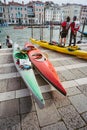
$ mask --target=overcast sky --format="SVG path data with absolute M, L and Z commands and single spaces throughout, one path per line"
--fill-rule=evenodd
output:
M 87 0 L 38 0 L 43 2 L 48 1 L 53 1 L 53 2 L 58 4 L 61 5 L 63 3 L 75 3 L 85 5 L 87 5 Z M 35 1 L 37 0 L 14 0 L 14 2 L 17 2 L 22 3 L 22 1 L 24 1 L 25 4 L 29 2 L 30 1 Z M 9 2 L 13 0 L 11 0 L 6 0 L 6 2 Z M 3 2 L 5 0 L 0 0 Z

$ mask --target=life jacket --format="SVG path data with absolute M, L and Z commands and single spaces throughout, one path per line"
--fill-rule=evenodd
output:
M 62 27 L 66 27 L 67 24 L 66 21 L 62 22 L 61 25 Z
M 80 22 L 79 21 L 75 21 L 75 25 L 74 28 L 76 29 L 80 27 Z
M 77 31 L 78 31 L 80 26 L 80 22 L 79 21 L 75 21 L 70 24 L 72 32 Z
M 67 22 L 65 21 L 61 23 L 61 26 L 67 30 L 68 30 L 70 26 L 70 22 Z

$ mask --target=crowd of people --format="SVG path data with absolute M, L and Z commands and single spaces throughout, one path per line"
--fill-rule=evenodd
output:
M 68 33 L 70 29 L 70 33 L 69 46 L 71 46 L 73 43 L 73 46 L 77 45 L 76 44 L 76 40 L 77 32 L 78 31 L 80 27 L 80 23 L 76 16 L 73 17 L 73 21 L 71 23 L 70 17 L 68 16 L 65 21 L 64 20 L 61 24 L 62 31 L 61 29 L 60 36 L 61 36 L 60 40 L 60 44 L 61 46 L 65 46 L 66 42 L 66 38 L 68 34 Z M 74 41 L 72 44 L 72 40 L 74 40 Z

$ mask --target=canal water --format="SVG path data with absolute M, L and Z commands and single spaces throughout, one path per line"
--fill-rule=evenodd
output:
M 6 47 L 5 43 L 6 41 L 6 37 L 8 34 L 11 38 L 13 42 L 13 43 L 17 43 L 22 46 L 22 44 L 23 46 L 25 42 L 29 41 L 29 39 L 32 35 L 31 36 L 32 32 L 31 34 L 32 30 L 32 28 L 29 28 L 27 27 L 23 29 L 14 29 L 14 28 L 13 26 L 10 26 L 6 27 L 0 27 L 0 41 L 3 45 L 4 49 Z M 55 26 L 53 30 L 53 35 L 52 40 L 55 41 L 59 42 L 60 36 L 60 26 Z M 43 40 L 48 41 L 50 41 L 50 29 L 49 27 L 47 28 L 43 28 Z M 40 39 L 41 28 L 33 28 L 33 38 L 38 39 Z M 78 42 L 81 38 L 81 35 L 78 31 L 77 36 L 77 40 Z M 87 37 L 83 37 L 82 40 L 84 43 L 87 43 Z M 67 39 L 67 45 L 69 42 L 69 33 Z M 87 32 L 87 27 L 86 25 L 84 31 Z

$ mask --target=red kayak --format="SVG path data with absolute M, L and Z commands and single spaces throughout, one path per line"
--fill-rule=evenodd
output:
M 55 70 L 52 64 L 51 63 L 41 51 L 33 45 L 31 43 L 27 42 L 26 44 L 25 42 L 25 50 L 27 50 L 27 55 L 28 53 L 29 59 L 30 59 L 32 63 L 44 79 L 59 91 L 64 95 L 66 95 L 66 92 L 64 88 L 61 83 L 56 71 Z

